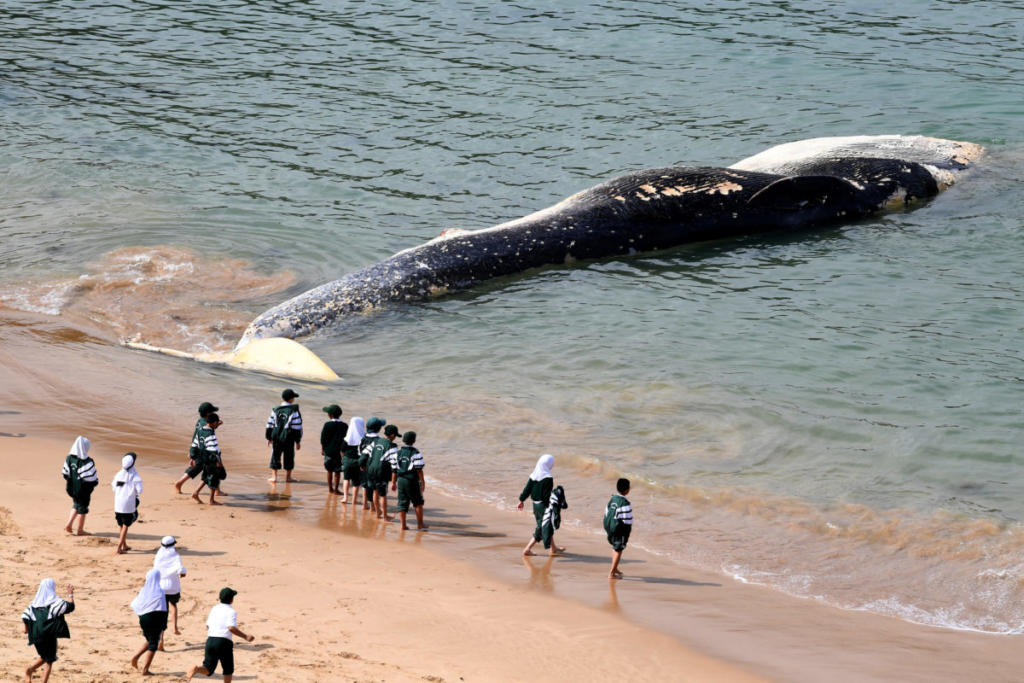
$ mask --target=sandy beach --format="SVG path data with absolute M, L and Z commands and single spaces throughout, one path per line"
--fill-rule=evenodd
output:
M 274 397 L 281 379 L 214 368 L 184 389 L 175 380 L 175 359 L 129 351 L 52 318 L 5 312 L 7 323 L 0 331 L 5 410 L 0 415 L 0 458 L 6 475 L 0 485 L 0 565 L 6 582 L 1 601 L 9 626 L 0 633 L 0 671 L 11 681 L 35 658 L 16 620 L 44 576 L 76 586 L 77 611 L 69 617 L 72 639 L 61 643 L 53 680 L 122 681 L 138 676 L 127 664 L 142 635 L 128 604 L 141 585 L 162 535 L 176 535 L 187 570 L 180 609 L 181 636 L 168 635 L 167 652 L 156 655 L 152 670 L 160 677 L 178 678 L 202 659 L 206 615 L 222 585 L 236 588 L 240 628 L 257 636 L 253 644 L 236 643 L 236 680 L 363 681 L 617 681 L 625 679 L 672 681 L 904 681 L 1015 680 L 1022 660 L 1016 638 L 930 628 L 863 612 L 845 611 L 674 564 L 631 546 L 625 554 L 623 582 L 608 582 L 609 548 L 596 529 L 562 529 L 559 541 L 570 548 L 566 557 L 522 559 L 519 552 L 533 524 L 526 515 L 444 495 L 433 485 L 427 489 L 427 533 L 405 532 L 329 497 L 314 438 L 299 453 L 295 484 L 271 488 L 265 480 L 265 443 L 259 439 L 266 404 L 252 398 L 253 393 Z M 213 508 L 174 493 L 171 484 L 181 471 L 198 401 L 216 399 L 226 423 L 219 431 L 229 473 L 225 506 Z M 61 531 L 70 507 L 60 475 L 60 466 L 76 434 L 89 436 L 101 477 L 86 527 L 94 536 L 73 538 Z M 138 469 L 145 483 L 140 522 L 130 529 L 128 555 L 115 556 L 116 533 L 108 484 L 126 450 L 140 453 Z M 311 434 L 319 432 L 318 401 L 338 389 L 302 387 Z M 637 515 L 658 513 L 639 505 Z

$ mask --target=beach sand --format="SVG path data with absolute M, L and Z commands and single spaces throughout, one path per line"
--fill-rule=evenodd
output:
M 670 563 L 630 545 L 621 564 L 627 580 L 608 582 L 609 547 L 595 529 L 562 528 L 558 541 L 570 548 L 567 557 L 522 559 L 519 553 L 532 527 L 532 515 L 452 497 L 428 487 L 426 513 L 431 532 L 406 532 L 329 497 L 314 437 L 298 455 L 296 484 L 272 488 L 265 482 L 266 447 L 259 437 L 268 406 L 252 397 L 280 392 L 281 380 L 209 366 L 182 387 L 179 360 L 122 349 L 83 324 L 5 311 L 0 334 L 0 380 L 5 404 L 0 416 L 0 501 L 0 570 L 4 579 L 0 604 L 9 626 L 0 632 L 0 673 L 12 681 L 36 657 L 16 620 L 45 576 L 76 587 L 77 611 L 68 618 L 73 639 L 61 643 L 53 680 L 122 681 L 138 676 L 127 664 L 143 637 L 128 604 L 141 585 L 162 535 L 175 535 L 186 567 L 179 621 L 183 636 L 167 635 L 167 653 L 157 653 L 152 670 L 162 677 L 179 677 L 202 659 L 206 616 L 221 586 L 234 587 L 240 628 L 257 636 L 252 644 L 236 642 L 236 680 L 357 681 L 748 681 L 912 681 L 1014 681 L 1023 662 L 1018 638 L 929 628 L 864 612 L 845 611 Z M 226 423 L 219 431 L 229 475 L 223 507 L 199 505 L 170 486 L 181 472 L 198 401 L 216 399 Z M 89 436 L 101 475 L 83 539 L 62 531 L 70 508 L 59 469 L 76 434 Z M 140 522 L 129 531 L 130 553 L 118 557 L 109 482 L 126 450 L 136 450 L 144 483 Z M 307 422 L 319 429 L 315 411 L 308 409 Z M 519 489 L 508 491 L 510 508 Z M 640 506 L 637 515 L 658 513 Z

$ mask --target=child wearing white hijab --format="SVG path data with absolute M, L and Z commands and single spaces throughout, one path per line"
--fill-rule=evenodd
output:
M 56 585 L 52 577 L 42 580 L 33 600 L 23 613 L 22 618 L 25 631 L 28 636 L 30 645 L 34 645 L 40 658 L 25 670 L 25 679 L 30 681 L 35 671 L 44 667 L 43 679 L 44 683 L 49 679 L 53 664 L 57 659 L 57 638 L 71 638 L 64 616 L 74 611 L 74 588 L 70 583 L 67 587 L 68 597 L 66 601 L 59 598 L 56 593 Z
M 354 417 L 348 427 L 343 448 L 342 470 L 344 479 L 342 503 L 348 503 L 350 489 L 354 487 L 353 506 L 358 505 L 362 481 L 361 472 L 359 464 L 359 447 L 366 432 L 365 422 L 363 417 Z
M 84 529 L 85 518 L 89 510 L 89 506 L 92 493 L 98 482 L 98 476 L 94 461 L 89 457 L 88 452 L 91 445 L 89 439 L 78 435 L 62 468 L 62 475 L 66 481 L 66 490 L 73 502 L 71 514 L 65 528 L 66 533 L 73 533 L 72 528 L 77 517 L 78 523 L 77 536 L 89 535 Z
M 126 544 L 128 527 L 138 518 L 137 508 L 138 504 L 138 497 L 143 491 L 142 480 L 134 467 L 137 456 L 134 452 L 128 452 L 122 459 L 122 468 L 114 477 L 111 483 L 114 494 L 114 502 L 115 518 L 119 527 L 119 542 L 116 553 L 122 554 L 131 549 Z
M 177 622 L 177 605 L 180 599 L 181 585 L 179 579 L 187 574 L 176 548 L 176 539 L 172 536 L 165 536 L 161 541 L 161 547 L 157 552 L 154 562 L 153 567 L 160 572 L 160 585 L 166 597 L 169 615 L 173 625 L 175 635 L 180 635 Z M 161 635 L 159 650 L 163 651 L 163 635 Z
M 132 668 L 138 668 L 139 659 L 145 654 L 145 658 L 141 672 L 144 675 L 150 675 L 149 668 L 167 625 L 167 604 L 164 593 L 160 586 L 161 573 L 158 569 L 154 568 L 147 571 L 145 583 L 136 597 L 130 604 L 131 608 L 139 618 L 139 623 L 145 639 L 145 643 L 131 659 Z
M 549 505 L 554 486 L 551 470 L 554 462 L 553 455 L 545 454 L 540 456 L 519 498 L 518 510 L 522 511 L 526 498 L 531 498 L 536 524 L 534 532 L 523 551 L 523 556 L 533 556 L 532 547 L 542 540 L 542 528 L 544 514 Z M 552 531 L 550 543 L 550 555 L 564 552 L 565 548 L 554 544 Z

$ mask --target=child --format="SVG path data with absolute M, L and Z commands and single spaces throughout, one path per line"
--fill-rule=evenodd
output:
M 66 482 L 66 490 L 73 502 L 71 514 L 65 528 L 66 533 L 72 533 L 72 527 L 77 517 L 78 521 L 77 536 L 89 535 L 84 529 L 86 515 L 89 511 L 89 506 L 92 492 L 98 483 L 98 476 L 94 461 L 87 455 L 91 444 L 87 438 L 78 435 L 63 465 L 62 474 Z
M 160 586 L 166 598 L 168 609 L 168 615 L 172 621 L 175 635 L 180 635 L 177 620 L 177 605 L 180 599 L 181 586 L 180 579 L 187 573 L 176 550 L 176 539 L 172 536 L 164 536 L 161 541 L 161 547 L 157 552 L 154 562 L 153 567 L 160 571 Z M 163 634 L 161 634 L 159 649 L 163 652 Z
M 385 426 L 386 421 L 378 417 L 371 417 L 366 424 L 366 431 L 359 443 L 359 464 L 364 492 L 364 510 L 370 510 L 374 494 L 374 487 L 367 474 L 367 468 L 373 445 L 379 437 L 379 430 Z
M 423 471 L 424 465 L 424 460 L 420 451 L 412 445 L 416 442 L 416 433 L 412 431 L 407 431 L 402 438 L 404 446 L 397 451 L 392 464 L 393 469 L 392 478 L 392 491 L 398 490 L 398 507 L 402 530 L 408 530 L 407 521 L 407 513 L 410 503 L 414 508 L 417 520 L 417 531 L 424 531 L 428 529 L 423 520 L 423 507 L 424 501 L 422 493 L 425 489 L 425 483 Z
M 182 477 L 174 483 L 174 487 L 177 493 L 182 493 L 181 489 L 184 483 L 190 478 L 194 478 L 202 472 L 203 464 L 201 459 L 197 458 L 197 451 L 195 446 L 191 444 L 189 454 L 189 465 Z M 199 417 L 194 429 L 192 443 L 194 444 L 197 433 L 207 425 L 206 418 L 209 414 L 217 412 L 218 408 L 211 403 L 207 402 L 203 402 L 198 407 Z
M 523 551 L 523 556 L 533 556 L 532 547 L 542 540 L 542 526 L 544 514 L 549 505 L 553 488 L 553 477 L 551 471 L 554 461 L 553 455 L 545 454 L 540 456 L 519 498 L 518 511 L 523 509 L 526 498 L 531 497 L 536 524 L 534 532 Z M 566 548 L 555 545 L 552 537 L 551 542 L 551 554 L 564 552 Z
M 115 518 L 119 527 L 120 536 L 116 554 L 122 554 L 131 549 L 126 545 L 127 528 L 138 519 L 137 509 L 139 501 L 138 497 L 143 491 L 142 479 L 138 474 L 134 466 L 137 456 L 134 452 L 129 452 L 122 458 L 122 469 L 116 474 L 111 483 L 114 494 L 114 502 Z
M 387 491 L 388 483 L 392 479 L 391 466 L 392 459 L 397 453 L 397 448 L 394 443 L 399 431 L 397 425 L 390 424 L 385 427 L 383 437 L 377 437 L 371 445 L 366 468 L 366 475 L 369 486 L 367 488 L 373 490 L 373 505 L 378 517 L 388 521 L 393 519 L 387 515 Z
M 237 613 L 231 606 L 237 591 L 226 587 L 219 592 L 220 603 L 211 609 L 207 620 L 208 636 L 205 646 L 204 660 L 202 666 L 195 666 L 190 669 L 186 680 L 190 681 L 198 672 L 209 677 L 213 674 L 219 661 L 222 666 L 224 682 L 230 683 L 234 670 L 232 633 L 252 643 L 254 635 L 247 635 L 237 628 Z
M 34 599 L 22 614 L 22 620 L 30 645 L 34 645 L 40 658 L 25 670 L 25 680 L 30 681 L 34 672 L 44 666 L 43 679 L 44 683 L 49 679 L 53 664 L 57 659 L 57 638 L 71 638 L 64 616 L 74 611 L 74 588 L 70 583 L 67 587 L 68 596 L 66 601 L 59 598 L 55 593 L 56 583 L 51 577 L 41 582 Z
M 633 521 L 633 516 L 631 504 L 624 496 L 630 492 L 630 480 L 623 478 L 619 478 L 616 485 L 617 494 L 611 497 L 606 508 L 603 524 L 613 551 L 611 570 L 609 575 L 609 579 L 620 579 L 624 576 L 618 569 L 622 553 L 626 546 L 630 535 Z
M 343 457 L 342 461 L 344 482 L 344 488 L 342 498 L 342 503 L 348 503 L 350 489 L 354 489 L 353 506 L 358 505 L 359 492 L 361 488 L 362 480 L 359 462 L 359 446 L 366 433 L 366 428 L 362 417 L 354 417 L 345 436 L 345 442 L 342 447 Z
M 215 500 L 221 482 L 226 476 L 218 441 L 215 431 L 222 423 L 217 413 L 211 413 L 206 417 L 207 426 L 198 431 L 194 438 L 193 445 L 196 449 L 197 456 L 203 465 L 203 482 L 192 495 L 193 499 L 200 503 L 199 494 L 204 485 L 210 488 L 209 505 L 222 505 Z
M 139 618 L 139 623 L 145 639 L 144 643 L 137 653 L 131 658 L 131 666 L 137 669 L 139 660 L 144 654 L 146 658 L 141 671 L 142 675 L 150 675 L 149 668 L 167 625 L 167 602 L 163 591 L 160 586 L 160 570 L 153 568 L 147 572 L 144 586 L 130 604 L 131 608 Z
M 541 522 L 541 536 L 544 548 L 549 550 L 549 555 L 556 556 L 556 548 L 553 542 L 553 537 L 554 531 L 560 527 L 561 515 L 561 510 L 568 508 L 563 486 L 558 486 L 553 489 L 549 499 L 549 503 L 543 515 Z
M 301 449 L 300 443 L 303 432 L 302 418 L 295 400 L 299 395 L 289 388 L 282 392 L 282 403 L 273 409 L 267 423 L 265 433 L 268 446 L 273 447 L 269 466 L 273 476 L 267 481 L 276 484 L 279 470 L 283 464 L 286 474 L 286 482 L 291 482 L 294 463 L 295 451 Z
M 342 412 L 341 407 L 336 404 L 332 404 L 321 409 L 331 418 L 322 426 L 321 439 L 322 451 L 329 489 L 329 493 L 336 494 L 340 493 L 340 482 L 342 467 L 342 450 L 348 429 L 348 425 L 340 419 Z

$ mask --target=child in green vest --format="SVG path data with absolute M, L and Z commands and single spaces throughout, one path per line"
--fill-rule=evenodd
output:
M 197 457 L 197 450 L 195 445 L 190 445 L 189 456 L 189 465 L 182 476 L 175 482 L 174 487 L 177 493 L 182 493 L 182 486 L 189 478 L 194 478 L 202 472 L 203 466 L 202 460 Z M 198 408 L 199 418 L 194 428 L 193 437 L 191 444 L 195 443 L 197 432 L 207 426 L 206 418 L 209 414 L 217 412 L 218 408 L 209 402 L 202 402 Z M 225 495 L 222 491 L 220 495 Z
M 366 424 L 366 432 L 360 441 L 359 448 L 359 464 L 364 492 L 364 510 L 370 510 L 372 505 L 375 487 L 371 482 L 367 474 L 367 468 L 373 445 L 379 437 L 379 431 L 387 424 L 384 419 L 372 416 Z
M 98 483 L 98 476 L 94 461 L 87 455 L 91 444 L 87 438 L 79 436 L 75 441 L 63 465 L 62 474 L 66 482 L 66 490 L 73 502 L 73 507 L 68 521 L 65 527 L 66 533 L 73 533 L 72 527 L 77 517 L 78 522 L 77 535 L 81 536 L 89 535 L 84 529 L 86 515 L 89 511 L 89 506 L 92 493 Z
M 402 530 L 408 530 L 407 521 L 407 514 L 410 504 L 414 507 L 417 520 L 417 531 L 424 531 L 428 529 L 423 520 L 423 507 L 424 501 L 422 493 L 425 489 L 425 483 L 423 471 L 424 465 L 424 460 L 421 452 L 412 445 L 416 442 L 416 433 L 412 431 L 407 431 L 402 438 L 404 446 L 399 449 L 394 457 L 392 476 L 392 491 L 398 491 L 398 507 Z
M 369 486 L 373 492 L 373 507 L 377 513 L 377 517 L 389 522 L 393 519 L 387 515 L 387 488 L 392 476 L 392 462 L 398 448 L 393 444 L 399 432 L 397 425 L 389 424 L 384 428 L 384 436 L 378 437 L 371 445 L 366 470 L 366 474 Z
M 631 504 L 624 496 L 630 492 L 630 480 L 623 478 L 619 478 L 616 485 L 617 494 L 612 496 L 606 508 L 603 522 L 608 541 L 613 549 L 612 562 L 609 579 L 620 579 L 624 576 L 618 569 L 620 560 L 629 538 L 633 522 L 633 514 Z
M 523 556 L 533 556 L 532 548 L 536 543 L 542 541 L 542 527 L 544 514 L 550 503 L 551 496 L 554 488 L 552 470 L 554 459 L 549 453 L 540 456 L 519 498 L 518 510 L 522 512 L 526 498 L 531 498 L 536 523 L 534 532 L 523 551 Z M 550 555 L 564 552 L 566 548 L 554 545 L 553 532 L 550 541 Z
M 69 630 L 64 616 L 74 611 L 74 586 L 67 585 L 68 600 L 61 600 L 56 594 L 56 583 L 51 577 L 41 582 L 34 599 L 21 615 L 25 632 L 28 636 L 29 644 L 35 646 L 39 658 L 24 671 L 26 681 L 30 681 L 35 671 L 44 667 L 43 679 L 44 683 L 48 680 L 52 670 L 52 665 L 57 659 L 57 638 L 70 638 Z
M 273 475 L 267 481 L 276 484 L 279 470 L 283 467 L 286 472 L 286 482 L 292 482 L 292 471 L 294 467 L 295 450 L 301 450 L 301 440 L 303 432 L 303 426 L 299 407 L 294 400 L 300 396 L 290 388 L 282 391 L 282 403 L 273 409 L 268 420 L 265 432 L 268 445 L 272 450 L 269 466 Z
M 193 500 L 201 502 L 199 494 L 204 486 L 208 486 L 210 490 L 209 504 L 214 505 L 222 505 L 214 499 L 220 487 L 220 483 L 226 476 L 226 471 L 223 465 L 221 451 L 215 431 L 222 423 L 218 413 L 210 413 L 206 418 L 206 425 L 197 431 L 193 440 L 193 450 L 197 461 L 202 467 L 202 482 L 192 495 Z

